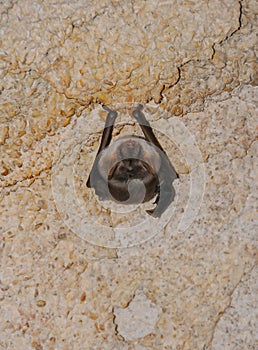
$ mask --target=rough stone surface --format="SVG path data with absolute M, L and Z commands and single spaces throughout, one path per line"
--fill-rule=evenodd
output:
M 0 348 L 11 350 L 30 349 L 35 350 L 200 350 L 241 349 L 253 350 L 257 348 L 257 307 L 257 215 L 257 96 L 256 1 L 204 1 L 95 1 L 5 0 L 0 5 L 0 187 L 0 335 Z M 98 146 L 106 115 L 101 108 L 101 102 L 119 111 L 118 124 L 114 131 L 115 138 L 128 134 L 142 134 L 130 116 L 132 110 L 139 102 L 143 104 L 146 115 L 180 177 L 175 181 L 176 199 L 160 219 L 153 219 L 144 212 L 151 204 L 124 207 L 108 201 L 102 202 L 85 185 Z M 140 327 L 131 327 L 120 317 L 118 312 L 140 322 Z
M 161 309 L 159 308 L 149 300 L 146 297 L 146 296 L 138 292 L 128 306 L 124 309 L 120 308 L 114 308 L 115 322 L 117 325 L 117 330 L 120 335 L 126 340 L 131 341 L 137 340 L 155 332 L 155 326 L 158 320 Z
M 257 283 L 258 277 L 257 265 L 239 284 L 232 296 L 232 300 L 230 305 L 219 321 L 215 331 L 214 338 L 212 345 L 212 349 L 232 349 L 236 350 L 245 349 L 251 350 L 256 348 L 258 344 L 258 337 L 257 332 L 258 326 L 257 322 L 258 318 L 258 308 L 257 299 L 258 287 Z

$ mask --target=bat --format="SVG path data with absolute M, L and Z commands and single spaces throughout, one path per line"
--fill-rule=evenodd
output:
M 154 217 L 160 217 L 174 199 L 175 195 L 175 191 L 172 182 L 179 177 L 153 131 L 149 123 L 142 112 L 143 107 L 140 103 L 137 108 L 133 111 L 133 116 L 139 124 L 145 137 L 131 136 L 123 137 L 111 143 L 113 129 L 117 116 L 117 112 L 103 105 L 103 107 L 108 113 L 99 148 L 86 184 L 88 188 L 94 188 L 97 196 L 102 200 L 113 200 L 122 204 L 134 204 L 147 202 L 156 196 L 155 202 L 156 206 L 146 212 Z

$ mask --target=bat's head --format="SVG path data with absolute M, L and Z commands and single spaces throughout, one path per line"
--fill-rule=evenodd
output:
M 108 186 L 110 193 L 114 199 L 120 202 L 125 202 L 128 204 L 132 204 L 144 202 L 149 200 L 154 197 L 157 192 L 159 182 L 158 181 L 158 177 L 153 168 L 147 163 L 142 160 L 135 158 L 128 158 L 120 161 L 115 164 L 111 169 L 108 176 Z
M 157 193 L 158 183 L 158 177 L 152 164 L 142 159 L 143 147 L 143 142 L 141 139 L 133 137 L 128 137 L 121 140 L 117 151 L 118 161 L 109 169 L 108 180 L 108 186 L 110 193 L 115 200 L 129 204 L 145 202 L 151 199 Z
M 160 151 L 144 139 L 139 137 L 129 136 L 117 140 L 99 154 L 95 166 L 90 175 L 90 186 L 94 187 L 97 194 L 102 198 L 111 199 L 124 204 L 136 204 L 148 201 L 158 194 L 159 186 L 159 172 L 162 161 L 162 157 Z

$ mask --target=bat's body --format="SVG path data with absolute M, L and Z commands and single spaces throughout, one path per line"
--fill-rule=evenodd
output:
M 147 212 L 154 217 L 159 217 L 167 208 L 174 198 L 175 192 L 172 183 L 178 176 L 152 130 L 148 122 L 141 111 L 142 107 L 140 104 L 133 114 L 140 125 L 145 137 L 145 138 L 130 136 L 122 138 L 114 142 L 110 145 L 114 123 L 117 116 L 117 112 L 104 107 L 109 112 L 107 118 L 100 146 L 89 177 L 87 183 L 87 187 L 93 187 L 96 193 L 102 200 L 107 199 L 111 199 L 124 204 L 143 203 L 157 196 L 156 201 L 157 205 L 154 209 Z

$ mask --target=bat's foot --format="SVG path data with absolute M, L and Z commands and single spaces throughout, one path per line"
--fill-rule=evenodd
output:
M 133 111 L 135 112 L 139 112 L 143 109 L 143 105 L 142 104 L 138 104 L 137 108 Z
M 132 113 L 135 118 L 138 119 L 141 117 L 145 117 L 144 116 L 142 112 L 143 106 L 142 104 L 139 104 L 133 112 L 134 113 Z
M 104 110 L 108 112 L 107 118 L 106 121 L 105 127 L 113 126 L 117 117 L 118 113 L 116 112 L 118 111 L 112 110 L 106 106 L 104 104 L 102 107 Z
M 134 118 L 137 120 L 139 124 L 149 126 L 149 124 L 146 119 L 144 113 L 142 112 L 143 106 L 142 104 L 139 104 L 135 110 L 134 110 L 132 114 L 133 114 Z
M 117 116 L 117 111 L 111 109 L 105 105 L 102 105 L 102 108 L 110 114 L 113 115 Z

